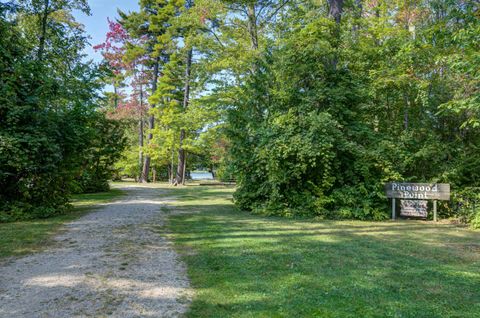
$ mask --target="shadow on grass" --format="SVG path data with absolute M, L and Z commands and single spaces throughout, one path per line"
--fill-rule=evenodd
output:
M 480 244 L 480 233 L 448 225 L 437 225 L 419 222 L 376 222 L 291 220 L 253 216 L 237 210 L 228 202 L 219 200 L 215 193 L 228 197 L 228 193 L 218 189 L 214 191 L 205 189 L 206 199 L 198 204 L 190 203 L 190 196 L 176 207 L 186 211 L 201 212 L 170 217 L 169 226 L 177 246 L 188 266 L 189 274 L 197 293 L 188 316 L 193 317 L 424 317 L 480 317 L 480 250 L 468 248 Z M 197 194 L 190 194 L 192 200 L 200 200 Z

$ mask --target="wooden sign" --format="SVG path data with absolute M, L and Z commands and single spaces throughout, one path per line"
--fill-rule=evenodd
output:
M 392 182 L 385 185 L 385 190 L 387 198 L 400 199 L 423 200 L 450 200 L 450 184 L 432 183 L 402 183 Z
M 401 200 L 400 204 L 401 208 L 400 216 L 406 217 L 427 218 L 428 212 L 427 208 L 428 206 L 428 201 L 424 200 Z
M 433 200 L 434 221 L 437 221 L 437 200 L 450 200 L 450 184 L 432 183 L 408 183 L 393 182 L 385 184 L 385 192 L 387 197 L 392 199 L 392 219 L 396 219 L 396 199 L 407 199 L 404 201 L 425 200 Z M 421 215 L 421 217 L 426 217 L 426 205 L 424 211 L 423 203 L 410 204 L 402 202 L 402 216 L 414 216 L 411 214 Z

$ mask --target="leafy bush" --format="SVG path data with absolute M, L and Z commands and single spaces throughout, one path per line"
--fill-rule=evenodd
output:
M 469 223 L 475 228 L 480 228 L 480 188 L 476 187 L 467 187 L 460 190 L 453 191 L 452 196 L 451 203 L 443 207 L 442 211 L 445 215 L 450 216 L 454 216 L 458 217 L 461 221 L 465 223 Z

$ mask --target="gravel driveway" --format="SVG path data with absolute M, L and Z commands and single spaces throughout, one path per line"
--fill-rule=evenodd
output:
M 31 318 L 38 317 L 179 317 L 186 311 L 192 294 L 184 267 L 169 241 L 161 235 L 166 214 L 162 211 L 162 190 L 148 187 L 132 186 L 125 189 L 129 195 L 121 200 L 101 206 L 93 212 L 67 225 L 65 231 L 55 238 L 56 244 L 47 251 L 12 260 L 5 264 L 0 265 L 0 317 L 10 318 L 25 317 Z

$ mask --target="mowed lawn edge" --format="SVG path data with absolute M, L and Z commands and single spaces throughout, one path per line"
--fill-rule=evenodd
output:
M 178 198 L 168 209 L 177 211 L 168 218 L 167 232 L 187 266 L 187 271 L 196 295 L 186 316 L 191 317 L 480 317 L 480 232 L 452 225 L 418 221 L 377 222 L 292 220 L 254 216 L 236 209 L 231 200 L 233 189 L 216 187 L 188 187 L 171 191 Z
M 70 211 L 65 214 L 49 218 L 7 223 L 0 223 L 0 261 L 4 260 L 11 257 L 17 257 L 43 250 L 52 243 L 52 239 L 61 229 L 64 224 L 68 222 L 73 221 L 90 212 L 99 204 L 111 202 L 123 196 L 125 192 L 119 189 L 114 188 L 107 192 L 88 194 L 84 194 L 74 195 L 71 202 L 73 207 Z

